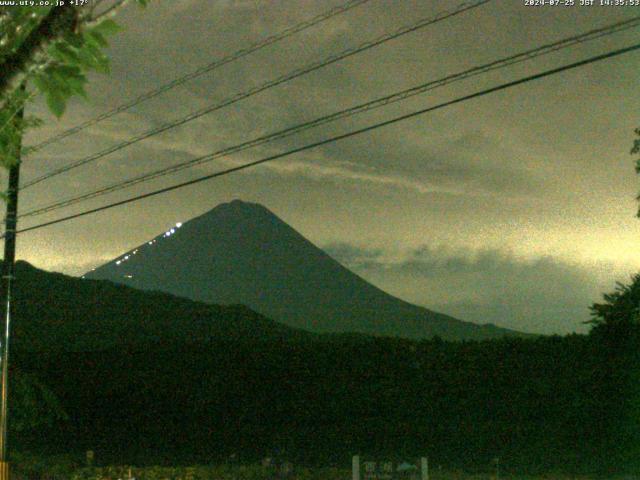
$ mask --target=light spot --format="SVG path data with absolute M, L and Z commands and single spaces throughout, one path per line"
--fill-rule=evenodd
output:
M 176 225 L 177 228 L 180 228 L 182 225 L 181 221 L 180 223 L 179 221 Z

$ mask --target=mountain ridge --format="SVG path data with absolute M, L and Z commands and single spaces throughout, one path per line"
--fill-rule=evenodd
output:
M 292 341 L 312 339 L 313 334 L 281 324 L 265 317 L 243 305 L 224 306 L 207 304 L 156 291 L 142 291 L 107 281 L 85 280 L 55 272 L 42 271 L 23 260 L 16 263 L 16 280 L 14 294 L 14 313 L 12 339 L 12 349 L 24 351 L 100 351 L 112 348 L 142 348 L 179 343 L 249 340 L 254 341 Z

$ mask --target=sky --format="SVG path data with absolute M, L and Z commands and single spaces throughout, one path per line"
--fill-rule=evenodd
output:
M 589 306 L 640 269 L 640 220 L 635 217 L 639 184 L 630 152 L 636 127 L 640 126 L 637 105 L 640 53 L 634 52 L 441 109 L 415 118 L 161 196 L 20 235 L 17 256 L 45 269 L 78 276 L 168 228 L 236 198 L 263 204 L 315 244 L 373 284 L 401 298 L 465 320 L 545 334 L 588 331 Z M 525 0 L 497 0 L 404 36 L 247 99 L 21 192 L 20 212 L 207 153 L 409 87 L 640 14 L 640 7 L 562 6 L 527 6 Z M 126 6 L 116 19 L 125 29 L 111 39 L 111 75 L 91 75 L 88 100 L 74 99 L 62 120 L 53 119 L 39 99 L 28 112 L 46 121 L 24 141 L 32 145 L 201 66 L 341 4 L 340 0 L 219 1 L 191 0 L 154 0 L 146 10 Z M 198 78 L 24 159 L 22 173 L 23 182 L 145 131 L 395 29 L 459 5 L 449 0 L 370 0 L 363 5 Z M 21 228 L 270 155 L 637 42 L 639 29 L 632 29 L 438 89 L 382 108 L 52 213 L 21 220 Z

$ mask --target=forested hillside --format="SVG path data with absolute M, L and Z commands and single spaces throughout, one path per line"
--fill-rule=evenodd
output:
M 639 337 L 637 325 L 619 320 L 637 298 L 627 293 L 600 307 L 602 319 L 590 336 L 516 338 L 448 343 L 439 339 L 417 341 L 352 334 L 314 335 L 275 323 L 243 307 L 221 307 L 201 304 L 158 293 L 139 291 L 101 281 L 82 280 L 46 273 L 20 263 L 12 366 L 50 388 L 68 418 L 56 412 L 51 423 L 22 433 L 11 431 L 13 448 L 48 453 L 96 451 L 99 463 L 172 464 L 224 462 L 232 455 L 246 463 L 277 454 L 299 463 L 348 465 L 352 453 L 399 458 L 427 454 L 435 466 L 487 471 L 497 456 L 505 472 L 618 472 L 638 467 L 640 438 L 638 396 Z

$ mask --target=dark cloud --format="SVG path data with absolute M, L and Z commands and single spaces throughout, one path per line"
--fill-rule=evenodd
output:
M 584 332 L 588 328 L 582 323 L 590 318 L 589 305 L 601 299 L 602 295 L 615 286 L 601 275 L 604 267 L 591 269 L 545 257 L 532 260 L 521 259 L 500 251 L 488 250 L 477 252 L 453 252 L 449 249 L 423 247 L 406 253 L 399 258 L 392 258 L 382 250 L 371 250 L 346 244 L 333 244 L 325 248 L 336 259 L 379 287 L 404 299 L 467 320 L 481 323 L 490 322 L 501 326 L 539 333 L 555 333 Z M 626 281 L 627 276 L 618 270 L 619 280 Z

